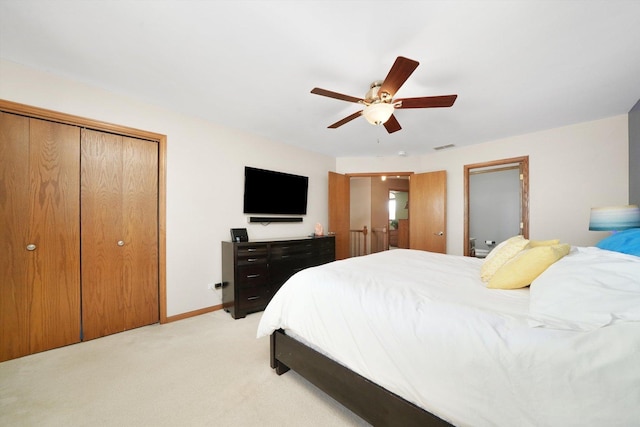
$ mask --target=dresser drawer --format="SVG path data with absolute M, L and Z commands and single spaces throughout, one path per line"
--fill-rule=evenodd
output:
M 237 266 L 239 267 L 262 266 L 266 268 L 267 263 L 268 259 L 266 256 L 262 257 L 258 257 L 252 256 L 253 257 L 242 258 L 238 258 L 237 262 Z
M 309 256 L 313 253 L 313 244 L 310 242 L 288 242 L 290 243 L 272 244 L 271 249 L 271 260 L 284 260 L 292 258 L 303 258 Z
M 268 261 L 268 249 L 266 245 L 257 245 L 253 246 L 245 246 L 237 248 L 236 262 L 237 266 L 264 264 L 266 265 Z
M 241 246 L 237 248 L 237 256 L 240 258 L 245 258 L 254 256 L 263 257 L 267 256 L 268 249 L 266 244 L 258 244 L 252 245 Z
M 333 239 L 318 239 L 318 242 L 316 246 L 316 249 L 320 251 L 334 251 L 335 249 L 335 240 Z
M 266 262 L 265 263 L 253 265 L 239 266 L 237 270 L 237 286 L 243 288 L 264 285 L 268 284 L 268 268 Z
M 271 294 L 269 287 L 263 286 L 259 286 L 255 287 L 251 287 L 238 289 L 238 298 L 236 301 L 239 310 L 247 311 L 263 309 L 269 301 Z

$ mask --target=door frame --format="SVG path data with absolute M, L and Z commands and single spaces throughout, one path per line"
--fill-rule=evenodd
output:
M 418 173 L 412 171 L 396 172 L 372 172 L 350 173 L 340 173 L 330 171 L 329 174 L 335 174 L 350 180 L 353 177 L 366 177 L 373 178 L 386 176 L 391 177 L 405 176 L 409 178 L 410 182 L 408 193 L 410 201 L 412 197 L 411 182 L 412 177 L 435 172 L 444 172 L 442 171 L 437 171 Z M 332 201 L 332 194 L 330 185 L 329 196 L 329 209 L 330 213 L 329 222 L 329 232 L 336 232 L 332 228 L 336 224 L 343 223 L 344 219 L 340 216 L 349 215 L 347 219 L 347 224 L 350 217 L 350 210 L 348 205 L 339 209 L 331 205 L 337 201 Z M 338 248 L 340 242 L 336 238 L 336 253 L 348 253 L 348 244 L 346 248 Z M 409 216 L 410 232 L 410 247 L 413 248 L 411 245 L 411 224 L 416 225 L 416 221 L 412 219 L 411 210 L 410 208 Z M 444 228 L 446 228 L 446 212 L 444 218 L 445 223 L 443 226 L 442 235 L 446 236 Z M 443 209 L 446 209 L 446 184 L 445 187 L 445 205 Z M 443 251 L 446 254 L 446 238 Z M 341 221 L 337 221 L 336 217 L 340 217 Z M 413 205 L 409 202 L 410 207 Z
M 111 133 L 152 141 L 158 143 L 158 287 L 159 309 L 159 320 L 160 324 L 169 322 L 167 316 L 166 291 L 166 153 L 167 135 L 146 131 L 124 126 L 59 112 L 0 99 L 0 110 L 7 112 L 50 121 Z
M 328 231 L 331 233 L 345 233 L 344 226 L 342 230 L 335 230 L 336 226 L 350 223 L 350 193 L 349 200 L 345 201 L 339 198 L 343 196 L 338 196 L 338 200 L 334 200 L 337 194 L 332 194 L 332 187 L 331 178 L 329 178 L 329 195 L 328 199 L 329 207 L 329 218 Z M 367 178 L 405 176 L 411 177 L 415 172 L 375 172 L 353 173 L 342 173 L 329 171 L 329 175 L 334 174 L 349 180 L 355 177 Z M 346 227 L 346 232 L 347 238 L 341 238 L 336 235 L 336 258 L 340 260 L 339 255 L 348 258 L 349 250 L 349 242 L 348 238 L 349 232 L 349 227 Z M 346 206 L 333 206 L 332 203 L 341 203 Z M 348 218 L 344 218 L 345 214 Z
M 525 239 L 529 239 L 529 156 L 521 156 L 519 157 L 509 158 L 474 164 L 464 165 L 464 215 L 463 256 L 470 256 L 469 231 L 469 176 L 474 169 L 495 168 L 502 166 L 518 164 L 520 170 L 521 192 L 521 221 L 522 223 L 521 232 Z

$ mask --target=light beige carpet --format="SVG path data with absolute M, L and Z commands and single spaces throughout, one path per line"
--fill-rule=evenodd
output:
M 223 310 L 163 325 L 153 325 L 70 346 L 0 363 L 0 426 L 317 426 L 368 426 L 365 422 L 328 397 L 294 372 L 278 376 L 269 366 L 269 338 L 255 339 L 260 312 L 235 321 Z

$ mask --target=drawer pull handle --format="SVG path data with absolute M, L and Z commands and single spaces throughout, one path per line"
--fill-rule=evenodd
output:
M 247 250 L 250 252 L 254 252 L 258 249 L 254 248 L 248 248 Z
M 248 258 L 247 261 L 250 262 L 254 262 L 258 260 L 255 258 Z
M 248 297 L 247 300 L 252 301 L 250 300 L 255 300 L 261 298 L 258 296 L 250 296 L 252 297 Z
M 286 258 L 290 257 L 290 255 L 282 255 L 281 258 Z
M 260 274 L 250 274 L 252 275 L 247 275 L 247 278 L 255 278 L 260 277 Z

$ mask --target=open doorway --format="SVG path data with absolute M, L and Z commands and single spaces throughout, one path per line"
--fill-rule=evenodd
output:
M 329 193 L 329 219 L 328 232 L 336 236 L 336 259 L 350 258 L 350 213 L 358 207 L 363 207 L 371 213 L 370 228 L 370 244 L 374 245 L 374 234 L 377 229 L 389 229 L 388 203 L 389 199 L 389 184 L 379 185 L 383 178 L 400 176 L 402 181 L 408 186 L 409 226 L 409 248 L 442 253 L 446 253 L 446 171 L 438 171 L 418 173 L 408 172 L 399 173 L 349 174 L 341 174 L 329 171 L 328 175 Z M 371 200 L 368 204 L 357 202 L 351 193 L 351 179 L 370 176 L 371 189 L 368 193 Z M 381 244 L 376 244 L 378 249 L 389 247 L 383 240 Z M 382 206 L 381 209 L 367 209 L 371 206 Z M 354 228 L 361 228 L 364 224 L 356 223 Z M 400 191 L 404 188 L 392 188 Z M 376 251 L 373 247 L 369 253 Z
M 529 232 L 528 156 L 524 156 L 464 166 L 465 217 L 464 222 L 464 255 L 482 257 L 486 256 L 495 246 L 505 239 L 518 234 L 528 238 Z
M 349 223 L 352 243 L 356 239 L 361 240 L 360 245 L 352 245 L 351 256 L 373 253 L 387 250 L 393 247 L 409 247 L 408 215 L 409 199 L 409 182 L 408 175 L 396 175 L 392 176 L 382 175 L 358 175 L 349 177 L 350 197 Z M 362 235 L 365 226 L 367 230 L 366 235 Z

